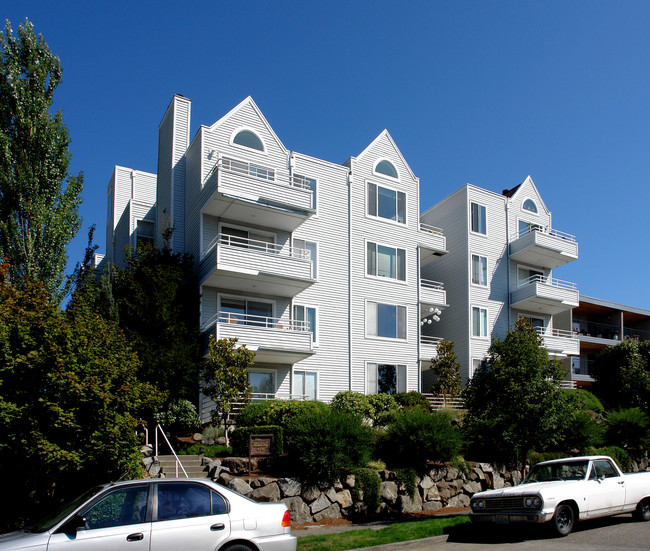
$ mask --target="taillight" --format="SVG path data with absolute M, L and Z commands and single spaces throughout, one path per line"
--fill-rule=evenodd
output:
M 286 510 L 283 516 L 281 525 L 283 526 L 281 527 L 290 527 L 291 525 L 291 515 L 289 510 Z

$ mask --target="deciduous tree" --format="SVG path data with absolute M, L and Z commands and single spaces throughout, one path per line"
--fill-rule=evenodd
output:
M 56 303 L 64 297 L 65 272 L 67 257 L 66 248 L 80 227 L 79 209 L 83 179 L 82 173 L 72 177 L 68 172 L 70 157 L 69 145 L 70 139 L 60 111 L 51 113 L 54 92 L 61 81 L 62 70 L 60 60 L 51 52 L 42 36 L 36 37 L 32 23 L 27 21 L 19 27 L 15 36 L 7 20 L 4 33 L 0 34 L 0 258 L 8 259 L 9 277 L 16 282 L 24 278 L 41 281 Z
M 209 347 L 209 356 L 205 363 L 203 373 L 204 384 L 203 392 L 215 402 L 217 414 L 227 428 L 234 403 L 239 402 L 245 405 L 251 401 L 252 391 L 248 378 L 248 370 L 254 363 L 255 353 L 247 349 L 245 345 L 238 346 L 236 338 L 215 340 L 214 336 L 210 336 Z
M 445 405 L 448 398 L 456 397 L 460 394 L 462 389 L 461 384 L 460 364 L 457 356 L 454 351 L 454 341 L 442 340 L 437 348 L 437 356 L 433 358 L 431 368 L 436 376 L 436 379 L 432 386 L 432 392 L 442 395 Z

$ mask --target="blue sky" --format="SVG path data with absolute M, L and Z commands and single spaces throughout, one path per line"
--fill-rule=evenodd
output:
M 14 30 L 27 16 L 61 59 L 65 74 L 56 95 L 56 108 L 62 108 L 72 139 L 72 172 L 85 172 L 83 228 L 69 250 L 72 265 L 82 258 L 88 226 L 97 224 L 96 240 L 103 251 L 106 216 L 106 187 L 114 164 L 156 172 L 158 123 L 175 92 L 192 99 L 192 135 L 200 124 L 211 124 L 250 94 L 287 148 L 339 163 L 360 152 L 386 127 L 421 182 L 421 206 L 427 208 L 468 182 L 496 192 L 519 185 L 530 173 L 552 214 L 554 228 L 577 236 L 581 258 L 553 272 L 556 278 L 576 282 L 582 294 L 650 309 L 650 248 L 646 226 L 650 204 L 650 2 L 555 1 L 533 2 L 442 1 L 220 2 L 67 2 L 22 0 L 6 2 L 0 16 L 10 19 Z

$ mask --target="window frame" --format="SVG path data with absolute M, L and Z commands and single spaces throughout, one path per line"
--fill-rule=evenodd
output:
M 378 158 L 373 166 L 373 175 L 389 178 L 393 181 L 400 181 L 400 176 L 397 167 L 393 161 L 384 157 L 380 157 L 382 158 Z M 387 162 L 395 169 L 396 177 L 382 172 L 377 172 L 377 166 L 383 162 Z
M 311 254 L 312 270 L 311 278 L 318 281 L 319 265 L 319 242 L 297 237 L 291 236 L 291 247 L 302 248 L 309 250 L 306 244 L 310 244 L 314 245 L 316 255 L 315 260 Z M 298 247 L 295 243 L 296 239 L 305 243 L 305 247 Z M 312 252 L 310 249 L 310 253 Z
M 409 331 L 408 322 L 408 306 L 401 304 L 396 304 L 383 302 L 369 299 L 365 301 L 365 337 L 369 339 L 374 339 L 392 342 L 398 341 L 401 342 L 408 342 Z M 378 334 L 380 325 L 379 316 L 379 306 L 387 306 L 395 308 L 395 337 L 382 336 Z M 369 304 L 376 304 L 376 320 L 377 326 L 373 329 L 369 325 L 370 321 L 369 308 Z M 400 328 L 399 323 L 401 318 L 403 322 L 402 330 L 405 337 L 400 337 Z M 403 315 L 400 319 L 399 309 L 403 309 Z M 372 329 L 376 334 L 371 333 Z
M 529 197 L 523 200 L 521 209 L 523 211 L 535 214 L 539 214 L 539 210 L 537 204 L 535 200 Z M 534 210 L 527 208 L 526 209 L 526 204 L 530 202 L 531 203 L 533 204 Z
M 236 148 L 242 148 L 243 151 L 254 152 L 268 156 L 267 148 L 265 142 L 259 134 L 259 133 L 252 128 L 247 126 L 242 126 L 235 128 L 230 137 L 229 142 L 230 145 Z M 244 131 L 248 131 L 255 135 L 260 141 L 262 145 L 263 149 L 261 150 L 240 144 L 234 141 L 237 135 Z
M 470 280 L 472 285 L 484 288 L 488 287 L 488 258 L 489 257 L 474 253 L 470 253 L 471 274 L 471 278 Z M 480 258 L 485 260 L 484 272 L 485 276 L 485 283 L 481 283 L 479 276 L 479 281 L 474 281 L 474 257 L 478 258 L 480 263 Z
M 275 320 L 276 316 L 276 300 L 257 297 L 253 297 L 246 295 L 238 295 L 226 293 L 218 293 L 217 298 L 217 312 L 222 313 L 222 299 L 238 300 L 242 300 L 246 302 L 250 301 L 271 304 L 271 316 L 268 317 Z M 247 326 L 263 328 L 268 326 L 253 324 L 248 324 L 245 319 L 241 325 L 247 325 Z M 249 315 L 246 306 L 246 312 L 241 315 L 247 316 Z M 218 318 L 217 323 L 227 323 Z
M 303 390 L 306 382 L 306 378 L 307 374 L 314 375 L 315 383 L 314 392 L 314 396 L 313 400 L 318 400 L 319 376 L 318 370 L 316 371 L 305 369 L 294 369 L 292 372 L 292 394 L 297 395 L 299 394 L 303 396 L 307 394 L 304 392 L 295 392 L 296 374 L 301 373 L 305 376 L 303 380 Z M 307 400 L 312 400 L 311 398 L 307 398 Z
M 515 272 L 517 288 L 521 288 L 522 282 L 528 279 L 533 276 L 530 275 L 522 281 L 520 278 L 519 272 L 521 269 L 540 273 L 534 275 L 540 275 L 544 278 L 548 277 L 545 269 L 537 267 L 521 264 L 517 264 L 516 267 L 516 274 Z
M 487 307 L 475 305 L 471 305 L 471 314 L 470 318 L 471 328 L 471 332 L 472 338 L 483 339 L 489 339 L 489 310 Z M 475 310 L 479 310 L 479 333 L 478 335 L 474 333 L 475 325 Z M 485 311 L 485 334 L 481 334 L 483 329 L 482 325 L 481 312 Z
M 312 309 L 314 310 L 314 315 L 315 327 L 314 331 L 309 331 L 312 335 L 312 346 L 318 346 L 319 342 L 319 307 L 314 305 L 298 302 L 292 304 L 291 311 L 291 316 L 292 322 L 298 321 L 295 314 L 295 308 Z M 303 321 L 309 321 L 307 320 L 300 320 Z
M 269 368 L 261 368 L 256 366 L 248 368 L 248 380 L 251 385 L 251 390 L 252 394 L 271 394 L 275 396 L 278 390 L 278 384 L 277 369 Z M 271 393 L 256 392 L 253 388 L 252 384 L 250 380 L 250 373 L 271 374 L 273 375 L 273 385 L 274 391 Z
M 408 214 L 408 193 L 397 189 L 393 186 L 389 186 L 375 182 L 375 181 L 366 180 L 365 187 L 365 204 L 364 206 L 365 216 L 370 219 L 381 221 L 398 225 L 400 227 L 406 227 L 409 219 Z M 395 219 L 384 217 L 379 215 L 379 194 L 378 190 L 380 187 L 395 193 Z M 376 214 L 371 214 L 369 211 L 369 205 L 370 199 L 369 186 L 375 186 L 375 206 L 374 204 Z M 399 221 L 399 194 L 403 194 L 404 198 L 404 222 Z
M 471 233 L 476 235 L 487 236 L 488 234 L 487 207 L 484 205 L 475 201 L 470 201 L 469 223 L 469 228 Z M 479 215 L 481 211 L 480 209 L 483 209 L 484 215 L 484 232 L 480 232 L 480 215 L 477 220 L 479 225 L 479 229 L 477 230 L 474 229 L 474 206 L 479 207 Z
M 312 197 L 312 208 L 315 212 L 313 216 L 318 218 L 318 209 L 319 205 L 318 198 L 318 193 L 319 183 L 318 179 L 311 176 L 305 176 L 307 175 L 292 173 L 292 179 L 303 179 L 306 183 L 309 179 L 314 182 L 314 186 Z
M 408 278 L 408 253 L 407 249 L 384 244 L 366 239 L 365 241 L 364 254 L 365 254 L 364 271 L 365 277 L 378 280 L 386 281 L 390 281 L 402 284 L 407 284 Z M 378 275 L 378 264 L 377 260 L 378 254 L 378 247 L 382 246 L 388 249 L 395 249 L 395 266 L 396 278 Z M 370 244 L 374 245 L 375 251 L 375 273 L 370 275 L 368 272 L 370 258 L 368 252 L 368 248 Z M 404 279 L 399 279 L 398 257 L 399 259 L 398 251 L 403 251 L 404 275 Z
M 406 392 L 408 387 L 408 364 L 398 364 L 386 362 L 379 362 L 365 361 L 365 384 L 366 394 L 379 394 L 379 366 L 392 366 L 396 368 L 395 393 Z M 371 390 L 370 385 L 371 380 L 374 380 L 375 388 Z M 374 369 L 374 376 L 370 378 L 370 369 Z M 400 380 L 404 384 L 400 385 Z

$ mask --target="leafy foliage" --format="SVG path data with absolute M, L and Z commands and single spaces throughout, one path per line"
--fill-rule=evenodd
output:
M 166 409 L 155 414 L 156 423 L 160 423 L 165 430 L 169 430 L 173 434 L 179 435 L 189 431 L 194 430 L 200 426 L 200 419 L 194 404 L 188 400 L 180 399 L 171 401 L 168 405 Z
M 583 389 L 564 389 L 563 392 L 567 395 L 570 405 L 578 411 L 591 411 L 597 414 L 603 414 L 604 408 L 599 399 L 592 393 Z
M 630 472 L 632 468 L 632 462 L 628 452 L 622 448 L 615 446 L 604 446 L 606 447 L 592 448 L 588 448 L 584 451 L 586 455 L 602 455 L 611 457 L 617 464 L 620 470 L 624 472 Z
M 430 404 L 427 398 L 423 394 L 416 391 L 411 391 L 407 392 L 402 392 L 393 395 L 400 408 L 402 409 L 419 408 L 425 411 L 430 411 Z
M 607 440 L 608 444 L 627 449 L 645 449 L 648 444 L 648 439 L 650 435 L 648 415 L 639 408 L 630 408 L 625 410 L 613 411 L 609 413 L 606 419 L 607 427 Z
M 559 443 L 564 425 L 570 414 L 566 396 L 560 389 L 562 374 L 558 362 L 549 359 L 538 334 L 526 318 L 520 318 L 504 340 L 495 340 L 489 350 L 487 362 L 478 370 L 470 381 L 464 393 L 467 410 L 464 420 L 474 455 L 506 463 L 518 463 L 523 467 L 529 450 L 534 449 L 541 451 Z
M 333 410 L 359 416 L 363 418 L 372 418 L 374 415 L 374 409 L 370 403 L 367 395 L 358 392 L 350 391 L 341 391 L 335 395 L 331 403 L 331 406 Z
M 461 367 L 457 356 L 454 351 L 454 341 L 443 340 L 438 344 L 437 351 L 437 357 L 433 358 L 431 367 L 436 377 L 436 379 L 432 386 L 432 392 L 436 394 L 440 394 L 445 398 L 450 398 L 459 396 L 462 390 L 461 383 L 461 375 L 460 371 Z
M 373 469 L 365 467 L 362 467 L 351 470 L 351 474 L 355 475 L 355 484 L 351 491 L 351 496 L 354 503 L 362 504 L 368 512 L 375 512 L 381 503 L 381 480 L 377 472 Z
M 252 426 L 275 425 L 286 427 L 290 420 L 295 417 L 304 413 L 311 411 L 315 412 L 327 409 L 327 405 L 321 402 L 311 401 L 289 401 L 272 400 L 268 401 L 251 402 L 244 407 L 238 416 L 237 421 L 238 425 L 243 426 Z
M 393 418 L 382 438 L 380 449 L 380 455 L 391 468 L 411 468 L 419 472 L 425 472 L 429 461 L 449 461 L 459 453 L 461 445 L 461 433 L 451 424 L 451 417 L 445 412 L 435 412 L 431 413 L 415 408 L 398 413 Z
M 639 407 L 648 412 L 650 407 L 650 341 L 641 341 L 625 340 L 615 346 L 608 346 L 597 355 L 593 368 L 593 375 L 595 379 L 594 392 L 607 404 L 608 408 L 616 408 L 621 409 Z
M 216 403 L 216 415 L 221 418 L 225 427 L 227 427 L 234 402 L 250 402 L 252 395 L 251 386 L 248 379 L 248 370 L 254 363 L 255 353 L 248 350 L 245 345 L 238 347 L 236 338 L 216 340 L 211 334 L 209 344 L 209 356 L 204 364 L 203 373 L 204 387 L 202 391 Z M 226 431 L 226 438 L 228 441 L 228 435 Z
M 33 25 L 27 20 L 17 28 L 17 36 L 13 34 L 10 23 L 6 22 L 4 33 L 0 33 L 0 204 L 0 258 L 9 259 L 9 279 L 18 283 L 24 278 L 41 281 L 54 301 L 59 303 L 65 294 L 66 247 L 80 228 L 79 208 L 84 175 L 70 176 L 68 170 L 70 159 L 69 145 L 70 139 L 60 111 L 53 115 L 49 111 L 53 103 L 54 92 L 61 81 L 62 70 L 60 60 L 51 52 L 42 36 L 36 37 Z
M 373 446 L 374 434 L 371 428 L 364 424 L 360 416 L 328 408 L 320 411 L 306 411 L 290 420 L 286 430 L 286 447 L 289 452 L 294 471 L 304 480 L 310 482 L 330 481 L 339 478 L 342 470 L 365 466 L 370 459 Z
M 82 312 L 62 313 L 49 298 L 49 292 L 42 284 L 25 281 L 18 289 L 2 275 L 6 270 L 0 270 L 0 471 L 3 475 L 3 491 L 12 497 L 11 501 L 4 500 L 2 507 L 11 508 L 2 514 L 3 532 L 23 519 L 32 520 L 54 505 L 54 500 L 70 498 L 91 484 L 107 480 L 141 475 L 136 431 L 139 414 L 159 399 L 151 386 L 137 380 L 138 358 L 120 331 L 112 324 L 95 314 Z

